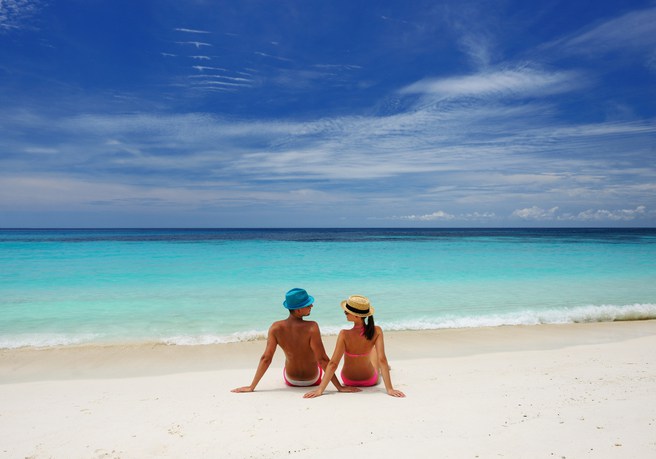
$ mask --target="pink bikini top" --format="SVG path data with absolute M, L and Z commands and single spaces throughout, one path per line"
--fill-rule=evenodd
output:
M 344 352 L 345 354 L 346 355 L 350 357 L 361 357 L 368 356 L 373 348 L 366 353 L 362 354 L 352 354 L 345 350 Z M 360 336 L 364 336 L 364 327 L 360 327 L 361 330 L 360 335 Z
M 364 354 L 353 354 L 346 351 L 345 350 L 345 355 L 349 356 L 350 357 L 360 357 L 367 356 L 371 353 L 371 349 L 370 351 Z

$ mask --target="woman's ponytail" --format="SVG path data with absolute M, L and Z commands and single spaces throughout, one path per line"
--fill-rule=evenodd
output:
M 364 334 L 367 340 L 372 340 L 374 336 L 375 332 L 375 327 L 373 315 L 371 315 L 364 319 L 363 319 L 365 327 L 364 330 Z

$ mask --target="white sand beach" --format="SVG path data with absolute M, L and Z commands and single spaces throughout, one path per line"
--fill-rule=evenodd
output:
M 263 341 L 211 346 L 88 346 L 31 350 L 0 350 L 0 458 L 138 458 L 142 457 L 319 458 L 347 457 L 408 458 L 497 458 L 643 458 L 656 457 L 656 320 L 631 322 L 506 327 L 386 333 L 386 346 L 395 387 L 407 393 L 405 400 L 386 396 L 382 385 L 356 394 L 338 394 L 330 385 L 325 395 L 317 399 L 303 399 L 304 388 L 287 388 L 281 379 L 282 354 L 281 350 L 254 394 L 234 394 L 229 389 L 249 383 L 264 345 Z M 335 337 L 323 337 L 329 355 Z

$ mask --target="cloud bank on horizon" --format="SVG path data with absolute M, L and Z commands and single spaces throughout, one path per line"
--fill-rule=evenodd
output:
M 518 1 L 384 2 L 366 8 L 342 0 L 319 6 L 300 1 L 264 2 L 80 2 L 0 1 L 0 88 L 4 98 L 0 111 L 0 227 L 63 227 L 508 226 L 652 226 L 656 225 L 656 7 L 652 1 L 600 2 L 593 7 L 549 0 L 528 5 Z

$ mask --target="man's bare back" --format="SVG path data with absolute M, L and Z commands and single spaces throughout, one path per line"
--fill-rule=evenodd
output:
M 299 380 L 309 380 L 316 377 L 318 368 L 325 352 L 321 339 L 318 324 L 313 321 L 296 320 L 290 315 L 288 319 L 275 322 L 271 327 L 269 331 L 285 354 L 285 372 L 291 378 Z

